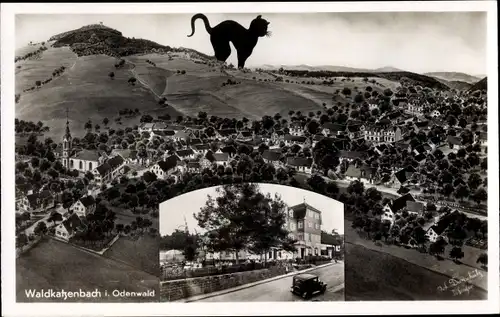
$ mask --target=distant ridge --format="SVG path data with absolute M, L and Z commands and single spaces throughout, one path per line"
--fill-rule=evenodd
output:
M 474 84 L 478 82 L 481 78 L 464 73 L 460 72 L 429 72 L 423 74 L 429 76 L 436 78 L 441 79 L 448 81 L 458 81 L 465 82 L 470 84 Z

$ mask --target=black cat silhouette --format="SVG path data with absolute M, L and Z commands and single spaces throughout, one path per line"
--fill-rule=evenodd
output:
M 191 21 L 192 34 L 187 36 L 189 37 L 193 36 L 195 32 L 195 21 L 198 19 L 202 19 L 206 29 L 210 36 L 210 40 L 214 50 L 215 56 L 219 61 L 225 62 L 231 53 L 231 48 L 229 43 L 232 42 L 237 51 L 238 64 L 238 68 L 244 68 L 246 61 L 252 53 L 258 41 L 258 37 L 270 36 L 272 32 L 268 31 L 268 26 L 270 23 L 259 15 L 250 23 L 249 29 L 247 29 L 237 22 L 232 20 L 227 20 L 220 23 L 212 28 L 207 17 L 203 14 L 194 14 Z

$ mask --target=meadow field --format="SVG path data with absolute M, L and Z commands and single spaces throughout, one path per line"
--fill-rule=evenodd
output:
M 81 250 L 68 244 L 47 237 L 35 247 L 19 257 L 16 264 L 16 294 L 18 302 L 47 301 L 62 301 L 58 298 L 37 300 L 28 298 L 25 291 L 31 289 L 38 290 L 47 289 L 72 291 L 85 290 L 92 291 L 98 288 L 102 292 L 107 289 L 109 293 L 115 289 L 139 292 L 142 291 L 155 290 L 157 295 L 159 282 L 157 277 L 127 264 L 102 256 Z M 155 301 L 155 298 L 117 298 L 110 296 L 105 298 L 90 299 L 92 301 L 109 302 L 113 301 L 122 302 Z M 72 301 L 86 301 L 77 298 Z
M 345 273 L 345 301 L 356 301 L 367 300 L 371 301 L 394 300 L 478 300 L 487 299 L 487 292 L 481 288 L 475 287 L 459 295 L 455 295 L 450 289 L 443 291 L 438 290 L 438 287 L 448 282 L 451 277 L 427 269 L 386 253 L 373 250 L 356 244 L 346 243 L 345 258 L 349 268 Z
M 132 266 L 155 276 L 160 276 L 159 258 L 159 238 L 152 237 L 148 235 L 144 235 L 134 239 L 127 237 L 122 237 L 107 250 L 104 254 L 105 257 L 115 260 L 127 263 Z

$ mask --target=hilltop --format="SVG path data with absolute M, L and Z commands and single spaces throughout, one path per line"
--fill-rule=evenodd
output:
M 51 45 L 54 47 L 70 46 L 73 51 L 79 56 L 102 54 L 118 57 L 147 52 L 155 50 L 170 51 L 170 47 L 161 45 L 152 41 L 142 39 L 128 38 L 123 36 L 121 32 L 103 25 L 90 25 L 78 29 L 56 35 L 50 38 L 51 41 L 56 41 Z
M 431 72 L 427 73 L 424 73 L 424 75 L 444 80 L 448 82 L 455 82 L 455 81 L 468 83 L 471 84 L 477 83 L 480 79 L 478 77 L 463 73 L 459 72 Z
M 472 91 L 481 90 L 487 90 L 487 77 L 484 78 L 469 88 L 469 91 L 474 92 Z
M 337 104 L 353 103 L 356 93 L 363 93 L 368 87 L 380 93 L 387 89 L 396 90 L 402 80 L 425 87 L 448 90 L 448 86 L 431 77 L 408 72 L 387 72 L 319 71 L 315 70 L 287 71 L 285 75 L 276 70 L 262 69 L 242 71 L 226 67 L 222 69 L 214 63 L 213 57 L 189 48 L 174 48 L 143 39 L 126 38 L 117 30 L 101 25 L 91 25 L 52 36 L 45 50 L 16 64 L 16 117 L 24 120 L 45 122 L 51 128 L 50 136 L 61 136 L 66 119 L 65 110 L 69 108 L 71 126 L 76 135 L 83 136 L 86 130 L 84 126 L 89 119 L 102 126 L 104 119 L 109 119 L 108 127 L 119 128 L 138 124 L 142 115 L 148 114 L 154 117 L 169 115 L 173 120 L 180 116 L 196 117 L 201 110 L 220 117 L 255 119 L 278 113 L 286 117 L 291 110 L 306 113 L 322 111 Z M 337 93 L 346 87 L 355 92 L 349 96 Z M 330 69 L 353 69 L 332 66 Z

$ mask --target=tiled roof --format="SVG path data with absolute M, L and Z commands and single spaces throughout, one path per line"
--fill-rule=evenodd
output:
M 396 212 L 400 210 L 405 207 L 406 207 L 407 203 L 407 201 L 415 201 L 415 200 L 411 194 L 409 193 L 406 194 L 394 200 L 390 206 L 391 210 L 394 212 Z
M 99 158 L 99 154 L 97 151 L 89 150 L 84 149 L 74 155 L 72 158 L 87 161 L 91 161 L 98 162 Z
M 266 160 L 273 161 L 279 161 L 279 160 L 281 156 L 281 152 L 273 151 L 269 150 L 265 150 L 262 155 L 262 158 Z
M 177 158 L 174 156 L 169 156 L 164 160 L 157 163 L 160 168 L 165 172 L 166 172 L 173 168 L 177 166 Z
M 297 157 L 288 157 L 287 160 L 287 164 L 292 166 L 305 167 L 311 167 L 313 161 L 311 158 Z
M 303 143 L 308 139 L 304 136 L 296 136 L 288 134 L 286 135 L 285 135 L 284 139 L 288 141 L 292 141 L 302 143 Z

